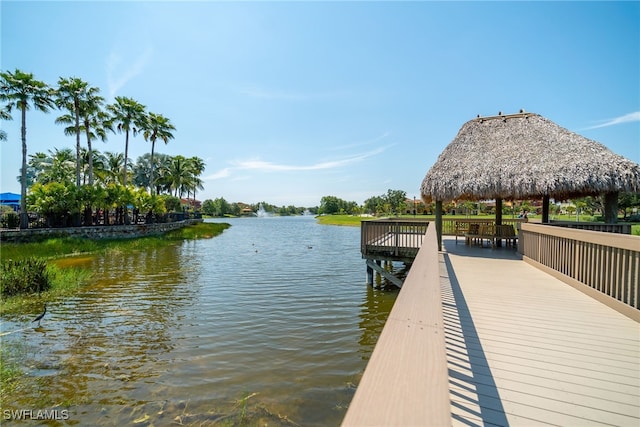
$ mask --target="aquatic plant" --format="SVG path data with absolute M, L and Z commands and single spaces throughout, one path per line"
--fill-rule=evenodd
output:
M 34 257 L 18 260 L 8 260 L 0 264 L 0 293 L 3 297 L 26 293 L 39 293 L 49 289 L 51 287 L 51 283 L 47 268 L 47 263 L 42 259 L 35 258 Z

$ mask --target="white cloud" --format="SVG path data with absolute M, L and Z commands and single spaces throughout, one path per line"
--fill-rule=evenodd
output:
M 224 178 L 230 176 L 231 172 L 231 168 L 225 168 L 217 172 L 207 176 L 202 179 L 206 180 L 214 180 Z
M 301 165 L 283 164 L 255 159 L 235 161 L 231 162 L 233 166 L 225 168 L 204 178 L 206 180 L 212 180 L 224 178 L 231 176 L 233 170 L 249 170 L 263 172 L 311 171 L 334 169 L 365 160 L 370 157 L 380 154 L 390 147 L 390 145 L 377 148 L 373 150 L 342 159 L 334 160 L 306 165 Z
M 390 136 L 392 132 L 388 131 L 387 131 L 383 133 L 383 134 L 371 139 L 365 141 L 348 144 L 331 148 L 334 150 L 342 150 L 357 147 L 371 144 L 376 143 Z
M 309 165 L 292 165 L 280 164 L 263 161 L 258 159 L 252 160 L 233 162 L 238 169 L 244 169 L 257 170 L 265 172 L 286 171 L 306 171 L 331 169 L 340 167 L 357 162 L 361 161 L 369 157 L 382 153 L 387 147 L 379 147 L 374 150 L 343 159 L 316 163 Z
M 147 49 L 143 52 L 132 62 L 122 58 L 118 52 L 113 49 L 107 60 L 107 77 L 109 97 L 113 99 L 121 88 L 123 87 L 131 80 L 142 73 L 144 69 L 151 59 L 153 51 L 152 47 L 147 47 Z M 125 66 L 121 66 L 124 62 Z
M 629 122 L 633 122 L 640 121 L 640 111 L 636 112 L 633 112 L 622 116 L 607 120 L 600 124 L 585 128 L 586 129 L 594 129 L 611 126 Z

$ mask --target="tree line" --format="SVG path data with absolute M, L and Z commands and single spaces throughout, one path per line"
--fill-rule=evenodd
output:
M 389 189 L 385 194 L 368 198 L 362 205 L 344 200 L 334 196 L 322 196 L 320 207 L 316 209 L 318 214 L 346 214 L 353 215 L 368 214 L 376 216 L 405 215 L 435 215 L 435 203 L 426 204 L 420 199 L 407 199 L 405 191 Z M 601 196 L 574 199 L 562 204 L 556 202 L 549 207 L 552 214 L 561 214 L 561 213 L 590 215 L 597 219 L 602 213 L 605 206 Z M 495 214 L 495 206 L 485 201 L 468 201 L 460 200 L 455 202 L 451 201 L 442 205 L 443 214 L 456 215 L 491 215 Z M 632 193 L 620 193 L 618 200 L 619 214 L 622 214 L 623 220 L 640 221 L 638 211 L 640 207 L 640 194 Z M 534 214 L 541 210 L 541 205 L 533 200 L 516 200 L 503 204 L 502 214 L 516 216 L 524 212 Z
M 121 213 L 121 222 L 130 223 L 128 206 L 133 205 L 136 210 L 160 213 L 168 208 L 164 201 L 172 198 L 193 195 L 194 201 L 196 192 L 204 188 L 200 177 L 206 164 L 199 157 L 169 156 L 155 153 L 155 142 L 167 143 L 174 138 L 175 128 L 168 117 L 147 110 L 146 106 L 129 97 L 117 96 L 113 103 L 107 105 L 98 88 L 77 77 L 60 77 L 55 87 L 34 78 L 33 74 L 17 70 L 0 72 L 0 120 L 12 120 L 15 112 L 21 119 L 22 160 L 19 179 L 21 186 L 20 213 L 20 228 L 28 227 L 27 203 L 36 211 L 50 215 L 65 209 L 74 218 L 73 225 L 81 225 L 82 219 L 80 214 L 83 210 L 85 221 L 95 221 L 97 211 L 104 212 L 114 208 Z M 46 113 L 56 109 L 61 113 L 54 122 L 63 126 L 64 134 L 75 137 L 75 152 L 70 149 L 54 150 L 29 156 L 27 146 L 27 112 L 31 109 Z M 124 153 L 107 152 L 103 153 L 93 149 L 92 143 L 98 140 L 105 141 L 110 133 L 124 134 Z M 128 157 L 129 139 L 139 134 L 152 145 L 150 154 L 142 155 L 134 165 Z M 0 140 L 7 140 L 10 135 L 0 130 Z
M 406 213 L 407 206 L 406 201 L 406 192 L 399 190 L 393 190 L 389 189 L 386 194 L 369 198 L 361 205 L 354 201 L 347 201 L 338 197 L 329 195 L 321 198 L 319 206 L 309 207 L 299 207 L 291 205 L 285 206 L 277 206 L 264 201 L 255 204 L 235 203 L 230 203 L 222 197 L 213 200 L 207 199 L 202 203 L 202 212 L 207 215 L 216 216 L 237 216 L 245 214 L 255 214 L 261 207 L 268 213 L 282 216 L 299 215 L 306 213 L 317 215 L 330 215 L 337 214 L 358 215 L 362 214 L 383 215 L 395 215 Z M 421 201 L 416 201 L 416 205 L 424 206 Z
M 203 214 L 216 217 L 231 216 L 253 215 L 259 212 L 261 206 L 267 214 L 271 215 L 286 216 L 302 215 L 307 212 L 310 214 L 316 214 L 318 210 L 317 207 L 308 208 L 304 207 L 298 207 L 293 205 L 281 206 L 277 206 L 264 201 L 259 203 L 249 204 L 238 202 L 228 202 L 223 196 L 215 199 L 206 199 L 202 204 L 201 210 Z
M 371 197 L 364 201 L 364 205 L 360 205 L 354 201 L 346 201 L 335 196 L 325 196 L 321 198 L 318 214 L 343 214 L 358 215 L 362 214 L 381 215 L 398 215 L 406 212 L 407 206 L 406 202 L 407 198 L 406 191 L 389 189 L 385 194 Z

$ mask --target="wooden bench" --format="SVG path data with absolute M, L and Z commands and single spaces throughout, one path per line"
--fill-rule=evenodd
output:
M 497 225 L 496 229 L 494 241 L 494 246 L 498 240 L 505 240 L 506 245 L 516 247 L 517 243 L 518 236 L 516 235 L 514 227 L 511 225 Z
M 468 231 L 465 235 L 465 244 L 470 245 L 477 243 L 483 245 L 483 241 L 486 236 L 485 227 L 489 224 L 474 223 L 470 223 Z
M 454 229 L 456 245 L 457 244 L 459 235 L 460 236 L 465 236 L 467 233 L 468 235 L 470 223 L 467 221 L 456 221 L 455 224 L 455 231 Z
M 478 225 L 491 224 L 491 220 L 479 220 L 473 219 L 471 220 L 459 220 L 455 221 L 454 230 L 455 237 L 457 245 L 458 237 L 465 237 L 465 243 L 468 244 L 470 243 L 470 235 L 477 235 Z
M 472 245 L 477 242 L 482 246 L 484 246 L 484 240 L 491 242 L 491 247 L 495 248 L 498 241 L 505 240 L 508 246 L 516 246 L 517 238 L 513 225 L 474 224 L 470 224 L 469 227 L 468 233 L 465 234 L 465 244 Z

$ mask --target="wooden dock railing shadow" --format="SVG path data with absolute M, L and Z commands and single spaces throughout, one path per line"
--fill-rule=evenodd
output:
M 520 232 L 521 238 L 520 250 L 524 260 L 637 322 L 640 322 L 640 238 L 636 236 L 577 229 L 564 228 L 538 224 L 522 224 Z
M 447 254 L 443 253 L 441 264 L 441 288 L 446 347 L 449 370 L 450 389 L 452 412 L 452 419 L 462 424 L 473 426 L 479 426 L 488 424 L 504 426 L 509 426 L 497 387 L 493 377 L 481 343 L 463 293 Z

